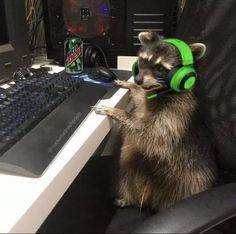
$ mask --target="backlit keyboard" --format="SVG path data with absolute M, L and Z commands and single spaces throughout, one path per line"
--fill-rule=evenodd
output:
M 0 88 L 0 170 L 16 174 L 27 176 L 37 177 L 41 175 L 70 136 L 87 115 L 90 111 L 90 107 L 96 104 L 99 99 L 106 93 L 107 89 L 103 87 L 83 81 L 77 77 L 69 76 L 63 72 L 56 74 L 45 73 L 35 73 L 24 79 L 19 79 L 14 82 L 9 84 L 8 88 Z

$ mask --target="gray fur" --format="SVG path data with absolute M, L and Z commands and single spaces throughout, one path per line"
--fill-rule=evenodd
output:
M 101 114 L 105 114 L 116 120 L 120 123 L 122 129 L 123 141 L 120 158 L 120 168 L 117 205 L 122 206 L 134 205 L 140 207 L 150 207 L 155 210 L 160 209 L 164 209 L 187 197 L 205 190 L 213 186 L 217 175 L 214 159 L 214 149 L 210 143 L 208 133 L 199 115 L 199 106 L 193 90 L 183 93 L 176 93 L 172 92 L 164 94 L 152 100 L 146 100 L 148 95 L 165 86 L 162 77 L 156 79 L 156 74 L 148 64 L 157 62 L 157 56 L 161 56 L 161 62 L 169 63 L 172 67 L 180 62 L 180 58 L 175 48 L 162 42 L 155 36 L 156 41 L 148 36 L 146 41 L 143 34 L 141 35 L 143 45 L 140 51 L 139 55 L 143 53 L 152 54 L 151 59 L 150 56 L 144 56 L 144 65 L 134 83 L 118 80 L 114 83 L 119 87 L 129 89 L 134 105 L 133 110 L 129 113 L 124 110 L 102 106 L 96 109 L 97 113 Z

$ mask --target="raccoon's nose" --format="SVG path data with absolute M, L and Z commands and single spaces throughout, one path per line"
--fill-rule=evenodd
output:
M 134 80 L 136 84 L 141 85 L 143 83 L 143 79 L 138 75 L 136 76 L 135 76 Z

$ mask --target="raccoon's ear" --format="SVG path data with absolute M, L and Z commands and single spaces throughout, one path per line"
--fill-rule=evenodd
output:
M 145 45 L 152 44 L 160 40 L 159 34 L 157 32 L 153 32 L 149 31 L 151 32 L 143 32 L 139 33 L 138 37 L 142 45 Z
M 200 59 L 204 56 L 205 53 L 207 48 L 205 44 L 201 43 L 194 43 L 189 45 L 192 51 L 195 62 L 196 61 Z

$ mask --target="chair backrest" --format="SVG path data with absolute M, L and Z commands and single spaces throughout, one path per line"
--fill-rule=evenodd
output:
M 190 43 L 195 42 L 201 42 L 207 44 L 207 51 L 205 57 L 197 65 L 197 70 L 200 76 L 204 88 L 203 93 L 208 96 L 209 106 L 210 121 L 217 140 L 217 145 L 220 152 L 218 158 L 222 166 L 235 170 L 236 168 L 236 16 L 235 12 L 236 8 L 236 0 L 187 0 L 182 14 L 180 19 L 176 36 Z

